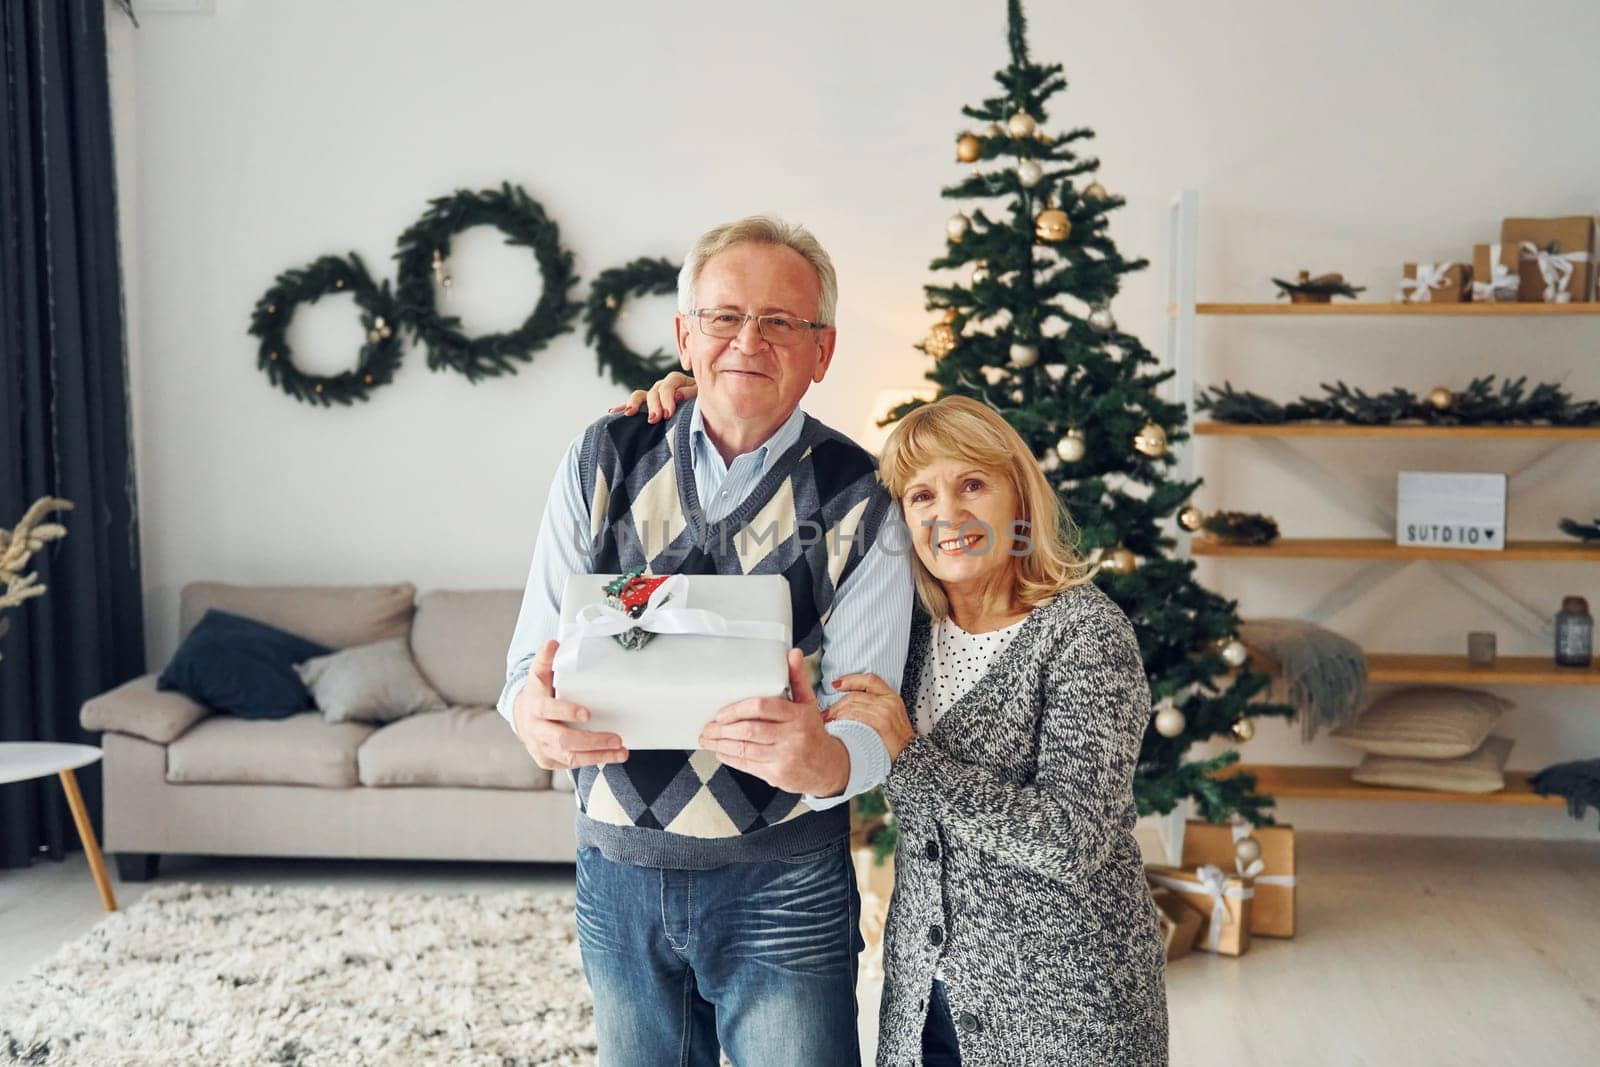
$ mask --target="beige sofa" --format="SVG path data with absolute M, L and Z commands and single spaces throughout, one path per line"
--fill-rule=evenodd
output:
M 161 854 L 193 854 L 571 862 L 575 849 L 570 778 L 539 769 L 494 707 L 504 680 L 504 657 L 520 603 L 521 591 L 434 591 L 418 597 L 412 584 L 359 587 L 250 587 L 195 582 L 182 591 L 180 629 L 186 635 L 208 608 L 249 616 L 338 649 L 406 635 L 419 668 L 451 707 L 382 725 L 325 722 L 315 710 L 277 721 L 254 721 L 213 713 L 176 692 L 157 692 L 152 673 L 88 701 L 80 711 L 84 728 L 104 732 L 104 847 L 114 854 L 123 881 L 153 878 Z

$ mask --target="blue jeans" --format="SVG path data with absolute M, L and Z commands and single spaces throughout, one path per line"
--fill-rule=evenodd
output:
M 584 970 L 593 996 L 600 1067 L 716 1067 L 724 1047 L 735 1067 L 859 1067 L 856 990 L 860 903 L 845 839 L 822 850 L 783 860 L 732 864 L 709 870 L 659 869 L 612 862 L 593 847 L 580 848 L 577 863 L 577 925 Z

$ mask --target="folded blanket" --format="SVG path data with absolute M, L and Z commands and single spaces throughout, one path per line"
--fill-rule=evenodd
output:
M 1239 640 L 1275 659 L 1282 669 L 1272 679 L 1267 698 L 1295 707 L 1305 743 L 1312 741 L 1323 726 L 1332 727 L 1352 720 L 1362 705 L 1368 676 L 1363 650 L 1352 641 L 1315 624 L 1295 619 L 1269 618 L 1240 623 Z
M 1547 767 L 1530 778 L 1530 784 L 1536 793 L 1543 796 L 1557 795 L 1566 799 L 1570 816 L 1581 820 L 1590 806 L 1600 812 L 1600 758 L 1562 763 Z

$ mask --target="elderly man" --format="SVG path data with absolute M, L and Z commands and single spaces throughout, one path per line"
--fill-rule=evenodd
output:
M 906 655 L 913 590 L 909 559 L 878 536 L 895 513 L 866 451 L 798 409 L 810 384 L 823 381 L 835 351 L 836 280 L 829 257 L 807 230 L 755 216 L 715 228 L 698 238 L 680 272 L 676 333 L 681 365 L 694 373 L 699 395 L 659 422 L 613 414 L 591 425 L 569 448 L 554 481 L 539 532 L 499 708 L 541 767 L 572 771 L 578 803 L 577 922 L 584 967 L 593 995 L 601 1062 L 611 1067 L 664 1064 L 715 1065 L 724 1047 L 736 1064 L 834 1066 L 859 1063 L 855 997 L 858 903 L 847 845 L 849 798 L 882 780 L 889 764 L 877 732 L 856 722 L 824 723 L 814 685 L 853 671 L 900 679 Z M 623 572 L 644 564 L 652 574 L 783 574 L 790 587 L 794 643 L 789 662 L 791 699 L 754 697 L 709 712 L 699 751 L 625 751 L 617 734 L 585 731 L 586 709 L 553 697 L 551 673 L 561 591 L 569 574 Z

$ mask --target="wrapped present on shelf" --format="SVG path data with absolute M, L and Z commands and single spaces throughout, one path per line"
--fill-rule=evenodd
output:
M 1503 262 L 1500 243 L 1474 245 L 1473 276 L 1471 284 L 1471 301 L 1476 302 L 1514 302 L 1518 300 L 1520 277 L 1518 270 Z
M 783 695 L 788 687 L 787 655 L 791 639 L 791 597 L 787 582 L 781 575 L 645 575 L 636 571 L 626 575 L 582 574 L 569 577 L 562 600 L 558 652 L 554 664 L 555 694 L 588 709 L 592 715 L 582 728 L 617 732 L 628 749 L 697 749 L 700 731 L 724 705 L 744 698 Z
M 1152 888 L 1152 896 L 1157 908 L 1158 916 L 1166 947 L 1166 960 L 1170 962 L 1188 955 L 1197 940 L 1203 920 L 1201 914 L 1170 889 L 1157 886 Z
M 1255 827 L 1243 822 L 1219 824 L 1190 819 L 1184 829 L 1181 863 L 1185 867 L 1213 865 L 1250 879 L 1255 892 L 1251 911 L 1250 930 L 1251 935 L 1289 938 L 1295 935 L 1296 907 L 1295 840 L 1292 826 L 1283 825 Z
M 1452 262 L 1434 263 L 1405 263 L 1397 297 L 1404 303 L 1461 303 L 1470 299 L 1473 269 L 1470 265 Z
M 1233 875 L 1214 865 L 1193 868 L 1146 864 L 1146 879 L 1155 887 L 1169 889 L 1202 915 L 1202 923 L 1194 946 L 1221 955 L 1240 956 L 1248 950 L 1250 942 L 1250 925 L 1254 891 L 1248 879 Z
M 1545 219 L 1509 218 L 1502 221 L 1500 259 L 1508 270 L 1519 275 L 1519 301 L 1552 303 L 1589 302 L 1595 300 L 1596 262 L 1596 217 L 1585 215 Z

